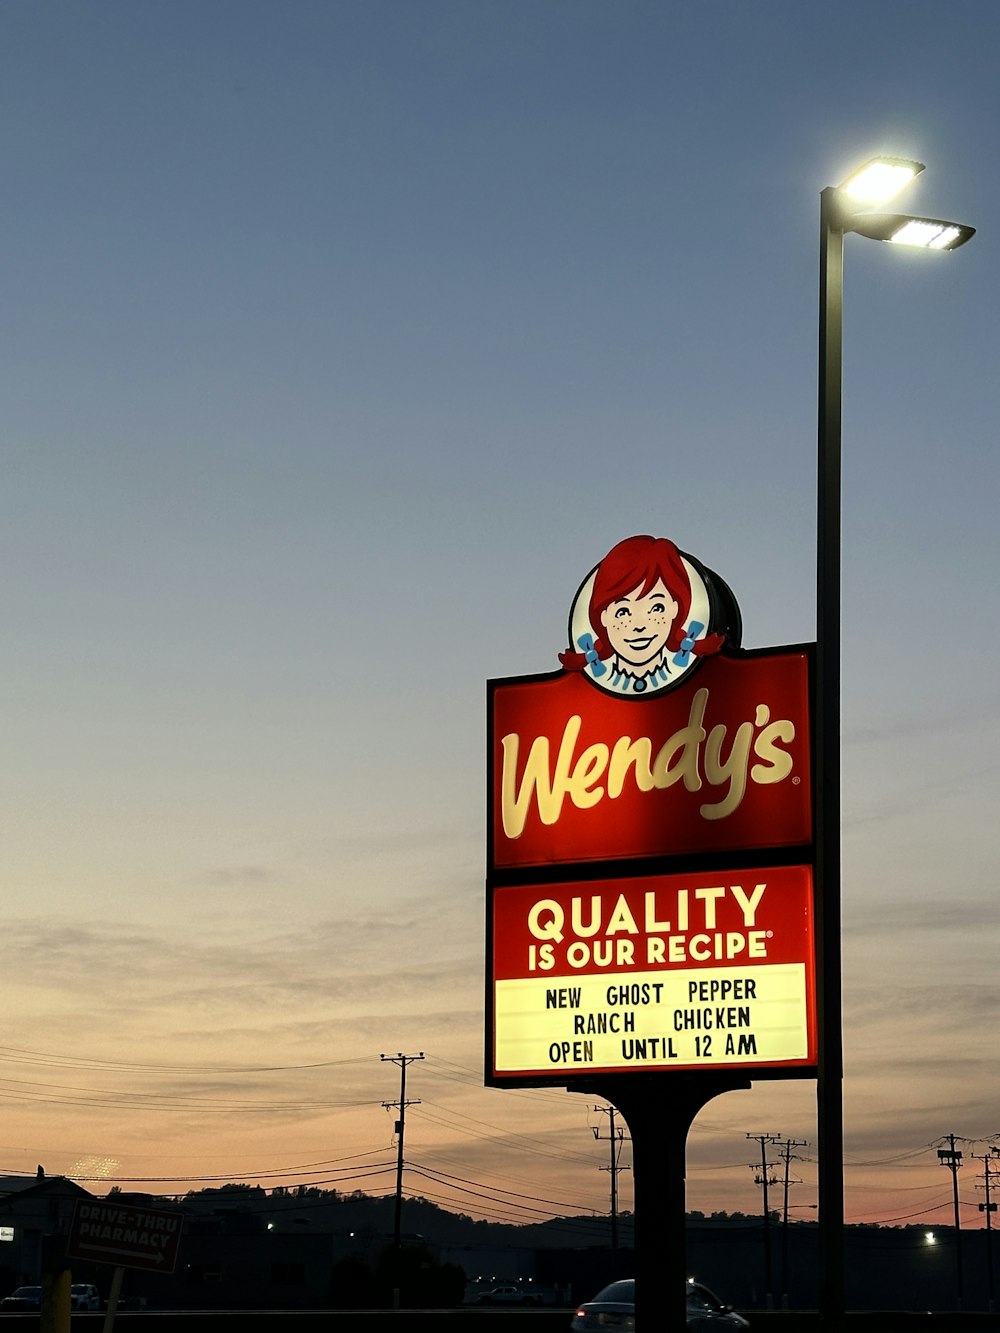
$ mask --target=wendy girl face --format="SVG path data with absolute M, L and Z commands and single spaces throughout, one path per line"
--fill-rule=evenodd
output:
M 635 535 L 615 545 L 581 586 L 571 611 L 570 650 L 559 655 L 564 669 L 582 671 L 594 684 L 611 693 L 645 697 L 676 684 L 698 658 L 721 650 L 725 636 L 707 632 L 712 618 L 706 570 L 682 554 L 669 539 Z
M 653 587 L 645 591 L 641 583 L 620 599 L 611 603 L 600 612 L 600 621 L 604 631 L 603 635 L 620 661 L 639 668 L 663 657 L 679 611 L 679 604 L 666 587 L 662 578 L 658 578 Z

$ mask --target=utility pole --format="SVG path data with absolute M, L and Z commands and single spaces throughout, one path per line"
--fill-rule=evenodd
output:
M 784 1163 L 782 1230 L 782 1308 L 787 1309 L 789 1305 L 788 1282 L 788 1224 L 789 1190 L 790 1184 L 797 1183 L 790 1180 L 790 1164 L 793 1148 L 808 1146 L 806 1141 L 796 1141 L 788 1139 L 781 1143 L 781 1153 Z
M 763 1193 L 764 1249 L 766 1290 L 766 1309 L 773 1309 L 773 1291 L 769 1203 L 768 1198 L 768 1186 L 778 1184 L 777 1180 L 768 1176 L 770 1166 L 766 1158 L 767 1145 L 779 1142 L 779 1135 L 763 1134 L 755 1135 L 747 1133 L 747 1139 L 759 1142 L 761 1151 L 760 1174 L 755 1177 L 755 1182 L 762 1185 Z M 750 1169 L 757 1170 L 756 1164 L 750 1164 Z
M 614 1106 L 602 1107 L 594 1106 L 594 1112 L 609 1115 L 610 1129 L 608 1138 L 610 1145 L 610 1163 L 608 1167 L 600 1169 L 610 1171 L 610 1208 L 611 1230 L 611 1249 L 616 1252 L 618 1248 L 618 1199 L 617 1178 L 618 1172 L 629 1169 L 618 1164 L 624 1138 L 624 1129 L 615 1126 L 616 1109 Z M 594 1139 L 601 1142 L 602 1137 L 599 1126 L 592 1126 Z
M 419 1104 L 419 1099 L 406 1100 L 406 1071 L 409 1064 L 425 1058 L 422 1051 L 416 1055 L 406 1055 L 402 1053 L 392 1056 L 381 1054 L 379 1059 L 398 1065 L 401 1071 L 400 1096 L 398 1101 L 381 1103 L 385 1109 L 398 1108 L 399 1116 L 395 1123 L 395 1131 L 397 1138 L 397 1172 L 394 1223 L 394 1249 L 397 1261 L 401 1247 L 401 1222 L 403 1181 L 405 1114 L 406 1106 Z
M 985 1196 L 985 1202 L 978 1205 L 979 1211 L 985 1214 L 988 1309 L 991 1314 L 994 1310 L 995 1294 L 991 1215 L 997 1208 L 997 1204 L 991 1201 L 991 1183 L 992 1177 L 990 1167 L 991 1162 L 995 1162 L 1000 1154 L 1000 1149 L 994 1146 L 977 1159 L 976 1154 L 969 1154 L 972 1158 L 983 1162 L 984 1172 L 983 1176 Z
M 953 1189 L 957 1298 L 957 1309 L 961 1312 L 963 1305 L 963 1280 L 958 1182 L 958 1171 L 961 1166 L 963 1153 L 955 1148 L 956 1138 L 954 1134 L 948 1134 L 949 1148 L 938 1150 L 939 1162 L 951 1171 L 953 1179 Z

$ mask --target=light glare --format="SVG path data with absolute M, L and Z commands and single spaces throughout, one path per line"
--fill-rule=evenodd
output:
M 908 221 L 890 237 L 891 243 L 937 249 L 943 249 L 953 244 L 960 234 L 960 228 L 950 225 L 914 219 Z
M 920 164 L 907 162 L 875 160 L 869 163 L 846 181 L 841 188 L 846 193 L 860 202 L 876 204 L 890 199 L 915 177 L 922 168 Z
M 949 226 L 942 229 L 941 234 L 930 242 L 930 248 L 937 249 L 949 248 L 956 241 L 960 234 L 960 228 L 953 226 Z

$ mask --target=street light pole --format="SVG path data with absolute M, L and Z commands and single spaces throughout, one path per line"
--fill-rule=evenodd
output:
M 821 193 L 817 512 L 817 624 L 814 794 L 816 802 L 816 900 L 818 1048 L 817 1123 L 819 1148 L 818 1191 L 822 1252 L 820 1304 L 824 1330 L 833 1329 L 844 1309 L 843 1266 L 844 1189 L 843 1156 L 841 925 L 840 886 L 841 864 L 840 832 L 841 494 L 841 425 L 843 289 L 843 230 L 834 186 Z
M 844 1310 L 844 1221 L 841 894 L 841 432 L 844 234 L 849 230 L 873 239 L 937 250 L 953 250 L 972 238 L 974 228 L 937 219 L 861 211 L 864 205 L 884 201 L 924 170 L 923 164 L 894 158 L 874 159 L 839 185 L 821 191 L 818 392 L 816 668 L 814 704 L 815 893 L 818 1041 L 817 1079 L 818 1185 L 821 1252 L 820 1310 L 825 1333 L 841 1327 Z

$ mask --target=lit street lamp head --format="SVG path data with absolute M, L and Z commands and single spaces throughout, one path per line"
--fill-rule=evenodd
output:
M 869 238 L 919 248 L 937 250 L 954 250 L 968 241 L 975 233 L 975 228 L 939 219 L 896 214 L 858 212 L 857 208 L 885 203 L 925 170 L 924 164 L 902 158 L 878 157 L 870 161 L 849 176 L 838 186 L 824 190 L 824 226 L 838 232 L 853 232 Z
M 966 243 L 975 233 L 975 228 L 961 224 L 935 219 L 896 214 L 859 214 L 845 221 L 845 229 L 869 238 L 918 248 L 951 251 Z
M 891 157 L 879 157 L 873 159 L 854 172 L 840 184 L 838 191 L 860 204 L 880 204 L 888 201 L 925 169 L 924 164 L 909 160 Z

